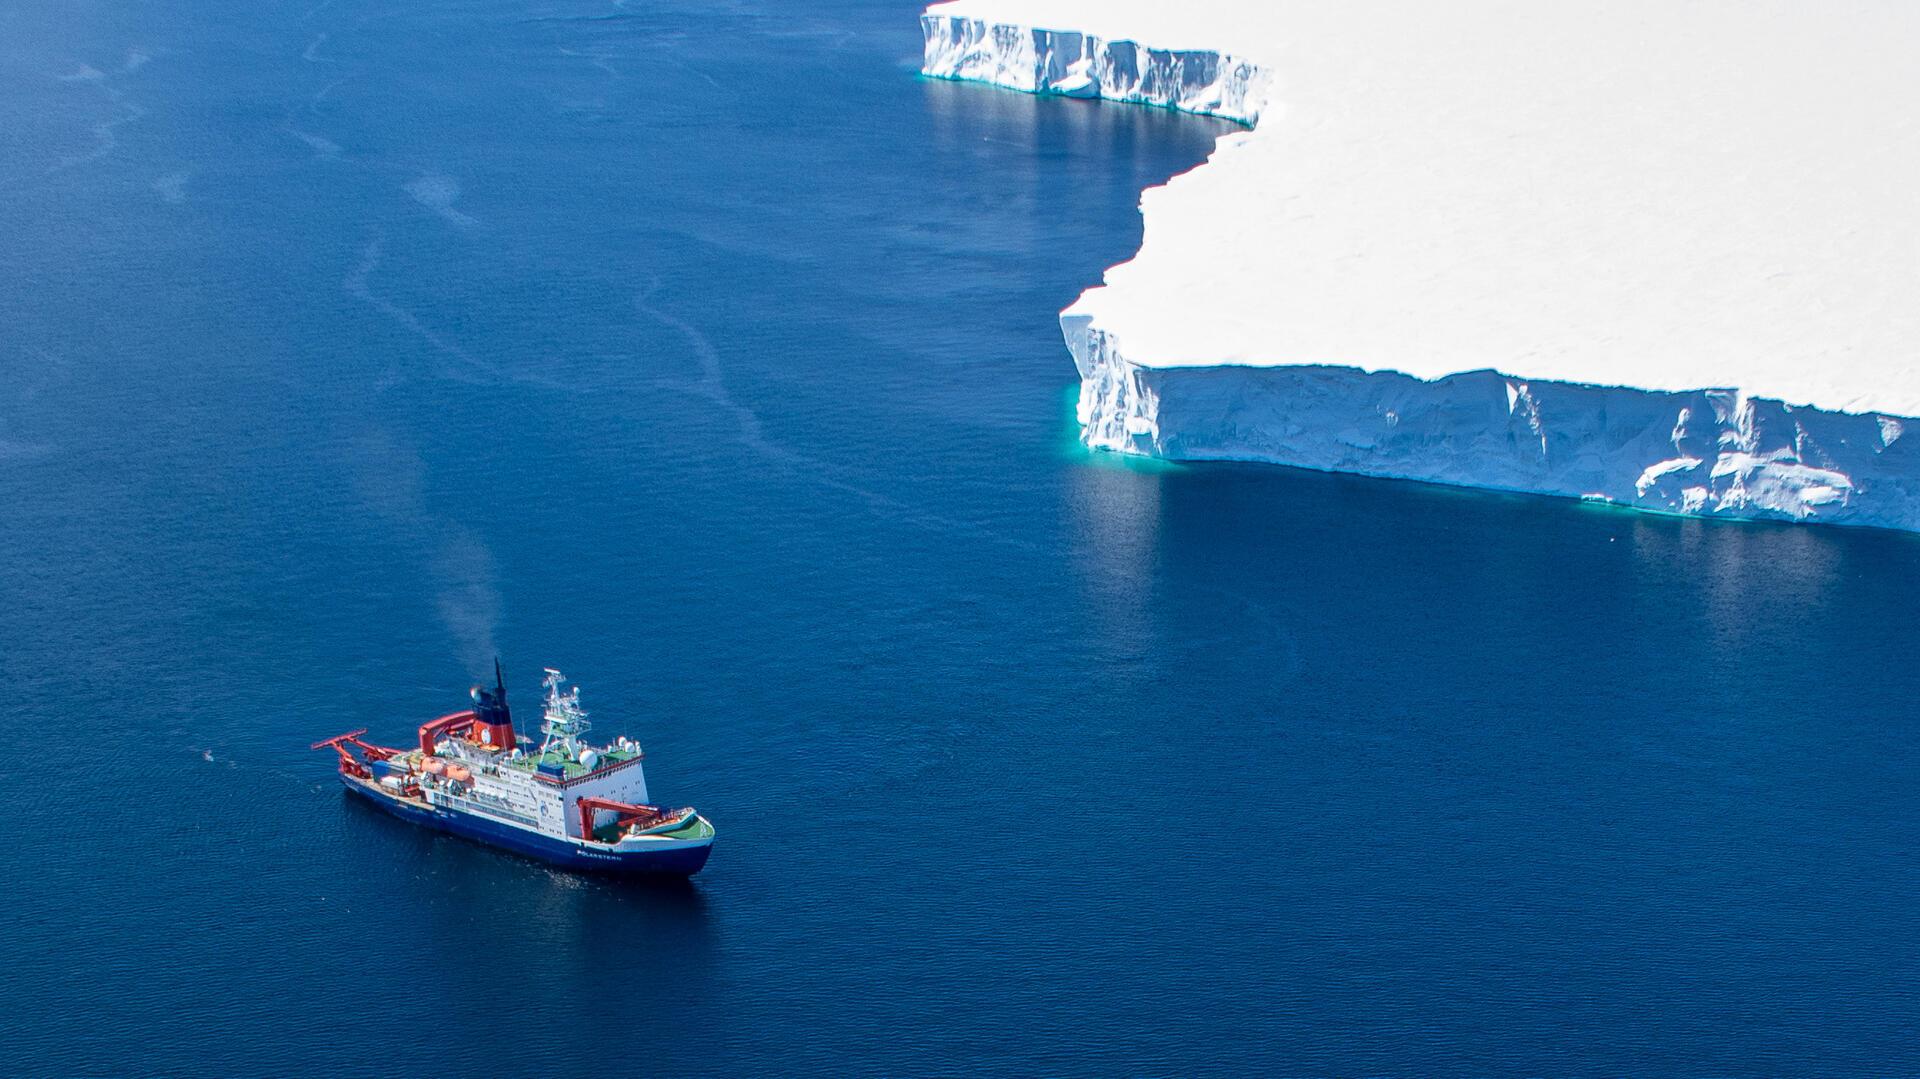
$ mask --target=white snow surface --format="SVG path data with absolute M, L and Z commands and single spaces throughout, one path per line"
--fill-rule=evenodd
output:
M 1920 528 L 1920 449 L 1901 437 L 1903 417 L 1920 417 L 1920 184 L 1920 6 L 1900 0 L 1624 0 L 1557 3 L 1252 0 L 953 0 L 925 13 L 926 72 L 1029 90 L 1155 103 L 1256 125 L 1223 137 L 1207 163 L 1143 195 L 1144 245 L 1061 315 L 1083 382 L 1080 412 L 1090 445 L 1177 457 L 1228 457 L 1605 499 L 1675 512 L 1787 517 Z

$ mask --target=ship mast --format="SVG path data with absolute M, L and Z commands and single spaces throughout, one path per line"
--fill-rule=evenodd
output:
M 556 669 L 546 668 L 543 686 L 546 691 L 542 728 L 544 739 L 539 753 L 542 757 L 557 745 L 568 759 L 576 759 L 582 747 L 580 737 L 591 727 L 586 718 L 587 714 L 579 702 L 579 687 L 575 686 L 568 692 L 562 692 L 563 675 Z

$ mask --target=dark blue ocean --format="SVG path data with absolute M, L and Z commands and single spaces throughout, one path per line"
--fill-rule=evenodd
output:
M 1913 1074 L 1920 1071 L 1919 537 L 1881 532 L 1709 523 L 1257 466 L 1134 466 L 1077 449 L 1056 311 L 1139 243 L 1138 191 L 1203 160 L 1219 122 L 919 79 L 915 2 L 8 0 L 0 10 L 0 820 L 0 1074 L 463 1075 Z M 586 880 L 413 828 L 345 802 L 315 739 L 362 725 L 390 744 L 452 707 L 497 653 L 524 723 L 545 664 L 581 681 L 600 734 L 643 739 L 655 798 L 700 806 L 721 832 L 708 871 L 683 888 Z

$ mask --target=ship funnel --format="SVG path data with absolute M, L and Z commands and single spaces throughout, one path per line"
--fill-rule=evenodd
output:
M 471 734 L 473 740 L 508 750 L 514 749 L 516 739 L 499 662 L 496 658 L 496 685 L 492 688 L 476 687 L 473 692 L 475 702 L 474 713 L 474 724 Z

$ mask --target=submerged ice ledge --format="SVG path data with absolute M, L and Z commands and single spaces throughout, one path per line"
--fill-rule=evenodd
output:
M 1142 198 L 1148 238 L 1140 255 L 1062 313 L 1061 325 L 1082 380 L 1078 412 L 1085 442 L 1094 448 L 1179 459 L 1231 459 L 1582 498 L 1673 513 L 1819 521 L 1920 530 L 1920 444 L 1903 436 L 1920 406 L 1908 315 L 1887 333 L 1839 340 L 1832 363 L 1779 312 L 1757 312 L 1735 326 L 1756 305 L 1752 293 L 1700 291 L 1697 278 L 1752 276 L 1746 252 L 1694 259 L 1737 231 L 1715 233 L 1712 208 L 1656 205 L 1609 237 L 1620 250 L 1648 243 L 1653 265 L 1637 285 L 1653 296 L 1678 295 L 1670 311 L 1636 294 L 1572 283 L 1579 307 L 1528 293 L 1531 281 L 1476 280 L 1478 291 L 1403 301 L 1405 322 L 1385 327 L 1364 308 L 1321 313 L 1350 294 L 1399 285 L 1391 271 L 1356 280 L 1341 267 L 1395 251 L 1329 247 L 1327 234 L 1273 214 L 1271 203 L 1289 204 L 1294 219 L 1319 218 L 1327 207 L 1361 214 L 1369 178 L 1356 175 L 1354 199 L 1329 199 L 1351 159 L 1391 165 L 1391 137 L 1309 159 L 1320 131 L 1369 119 L 1362 107 L 1351 111 L 1278 100 L 1277 72 L 1219 45 L 1236 39 L 1230 5 L 1200 3 L 1199 13 L 1072 0 L 958 0 L 926 9 L 925 73 L 1024 90 L 1168 106 L 1266 126 L 1225 137 L 1209 163 Z M 1886 316 L 1872 284 L 1898 295 L 1914 276 L 1911 213 L 1890 220 L 1885 279 L 1841 280 L 1842 294 L 1781 290 L 1780 305 L 1806 304 L 1811 333 Z M 1660 211 L 1705 218 L 1689 249 L 1659 249 Z M 1529 319 L 1489 306 L 1447 325 L 1446 305 L 1472 307 L 1511 284 L 1518 304 L 1548 308 Z M 1821 234 L 1829 221 L 1800 234 L 1770 222 L 1770 232 L 1791 234 L 1764 255 L 1788 260 Z M 1526 236 L 1456 239 L 1485 265 Z M 1685 362 L 1666 360 L 1646 344 L 1666 319 Z M 1283 55 L 1270 26 L 1248 28 L 1250 56 Z M 1647 335 L 1624 342 L 1599 318 L 1647 320 Z M 1605 284 L 1610 251 L 1568 250 Z M 1229 234 L 1236 209 L 1252 233 L 1271 228 L 1272 246 Z M 1543 339 L 1556 316 L 1575 323 L 1573 345 Z M 1313 131 L 1283 144 L 1269 129 L 1297 122 Z M 1509 272 L 1525 272 L 1531 252 L 1515 252 Z M 1594 339 L 1636 356 L 1618 363 Z M 1429 282 L 1449 266 L 1415 265 Z M 1348 352 L 1354 363 L 1309 362 Z M 1217 249 L 1196 253 L 1183 233 Z M 1808 268 L 1784 264 L 1769 280 Z M 1779 356 L 1748 359 L 1774 343 Z M 1334 279 L 1313 296 L 1317 273 Z M 1306 184 L 1290 173 L 1323 173 Z

